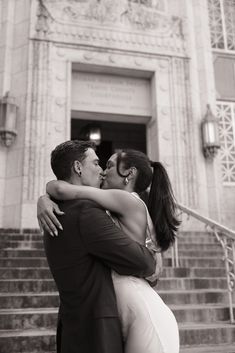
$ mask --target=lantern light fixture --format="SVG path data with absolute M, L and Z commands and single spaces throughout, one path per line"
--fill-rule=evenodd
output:
M 84 140 L 88 140 L 94 142 L 96 146 L 99 146 L 101 142 L 102 135 L 101 134 L 101 128 L 99 124 L 95 123 L 91 122 L 93 123 L 89 123 L 82 128 L 79 135 L 79 139 Z
M 13 143 L 17 135 L 16 125 L 18 108 L 14 101 L 14 98 L 9 95 L 9 91 L 0 100 L 0 135 L 2 142 L 6 147 L 10 147 Z
M 212 112 L 209 104 L 207 104 L 207 111 L 201 125 L 202 132 L 202 136 L 203 152 L 206 159 L 212 160 L 216 155 L 220 147 L 219 132 L 218 119 L 214 116 Z

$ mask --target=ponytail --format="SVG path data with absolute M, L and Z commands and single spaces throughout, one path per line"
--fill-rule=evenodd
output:
M 161 249 L 163 251 L 167 250 L 174 242 L 176 236 L 176 232 L 181 222 L 176 218 L 176 204 L 171 185 L 168 175 L 163 165 L 159 162 L 150 162 L 153 169 L 153 174 L 151 187 L 149 195 L 148 203 L 148 207 L 150 215 L 152 219 L 156 233 L 156 239 L 157 243 Z

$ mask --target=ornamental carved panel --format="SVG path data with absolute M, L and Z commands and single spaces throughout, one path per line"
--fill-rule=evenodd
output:
M 114 47 L 118 49 L 125 49 L 125 45 L 128 49 L 141 49 L 146 52 L 146 47 L 152 48 L 151 52 L 163 47 L 165 51 L 178 52 L 184 52 L 185 46 L 182 28 L 182 20 L 178 17 L 169 15 L 166 4 L 166 0 L 77 0 L 38 0 L 37 5 L 36 18 L 36 22 L 32 32 L 32 37 L 62 42 L 83 44 L 88 43 L 94 45 Z

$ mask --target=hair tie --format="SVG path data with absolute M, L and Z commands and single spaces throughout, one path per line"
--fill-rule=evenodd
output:
M 155 162 L 150 160 L 150 164 L 152 168 L 155 168 L 159 166 L 160 162 Z

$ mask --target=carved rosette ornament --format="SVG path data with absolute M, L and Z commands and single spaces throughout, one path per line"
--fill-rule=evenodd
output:
M 139 51 L 146 51 L 146 47 L 153 48 L 149 51 L 154 51 L 158 52 L 160 47 L 166 51 L 176 52 L 184 54 L 184 37 L 182 33 L 182 21 L 180 18 L 171 16 L 167 13 L 166 8 L 165 0 L 105 0 L 38 0 L 37 20 L 33 37 L 61 42 L 80 44 L 90 43 L 95 46 L 107 45 L 107 41 L 110 47 L 125 49 L 124 47 L 130 48 L 129 44 Z

